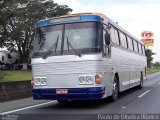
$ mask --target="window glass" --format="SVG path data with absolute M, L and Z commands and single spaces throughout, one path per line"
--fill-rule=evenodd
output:
M 118 33 L 120 33 L 119 36 L 120 34 L 120 39 L 122 47 L 127 48 L 126 39 L 125 35 L 121 32 Z
M 131 39 L 133 47 L 133 52 L 135 50 L 134 43 L 133 41 L 135 40 Z
M 120 45 L 119 40 L 118 34 L 118 30 L 114 29 L 116 42 L 119 46 Z
M 143 49 L 143 45 L 141 44 L 142 55 L 143 54 L 144 54 L 145 51 Z
M 128 36 L 127 35 L 128 44 L 128 48 L 131 50 L 133 50 L 133 44 L 132 39 Z
M 128 47 L 128 40 L 126 34 L 125 36 L 126 41 L 127 49 Z
M 138 51 L 139 53 L 139 46 L 137 41 L 137 45 Z
M 112 26 L 111 25 L 110 33 L 112 42 L 118 45 L 119 45 L 119 41 L 118 34 L 117 30 Z
M 142 48 L 140 43 L 138 43 L 139 49 L 139 53 L 141 53 L 142 55 L 143 51 L 142 53 Z
M 116 43 L 115 35 L 114 30 L 113 26 L 112 28 L 111 26 L 110 33 L 111 39 L 113 43 Z
M 103 48 L 106 55 L 110 55 L 110 48 L 107 44 L 106 46 L 105 39 L 105 35 L 107 32 L 104 28 L 103 33 Z
M 142 46 L 143 52 L 144 50 L 143 54 L 145 55 L 145 46 Z
M 101 45 L 101 35 L 100 37 L 101 33 L 101 27 L 99 23 L 93 22 L 89 22 L 84 23 L 80 23 L 66 24 L 65 27 L 65 34 L 64 47 L 64 51 L 68 52 L 68 46 L 67 41 L 71 43 L 74 48 L 80 51 L 82 52 L 80 53 L 83 53 L 87 51 L 93 52 L 100 51 Z M 72 50 L 71 51 L 72 53 Z
M 42 57 L 47 54 L 51 56 L 62 55 L 71 55 L 75 54 L 75 50 L 72 49 L 76 49 L 79 53 L 84 54 L 88 54 L 91 52 L 99 52 L 101 51 L 102 43 L 102 38 L 101 34 L 102 31 L 101 24 L 97 22 L 82 22 L 80 23 L 74 23 L 58 25 L 55 25 L 38 28 L 36 30 L 36 35 L 33 47 L 34 47 L 33 52 L 31 53 L 33 53 L 32 57 Z
M 137 42 L 134 40 L 133 39 L 134 47 L 134 51 L 138 52 Z

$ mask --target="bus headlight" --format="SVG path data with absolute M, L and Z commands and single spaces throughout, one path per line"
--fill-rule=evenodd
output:
M 40 79 L 41 78 L 35 78 L 35 85 L 38 86 L 41 84 Z
M 86 84 L 93 84 L 92 76 L 86 76 Z
M 35 85 L 38 86 L 46 86 L 47 85 L 46 78 L 44 77 L 38 77 L 40 78 L 35 78 Z
M 85 76 L 80 76 L 79 79 L 79 83 L 80 85 L 84 85 L 86 83 Z
M 41 85 L 44 86 L 46 85 L 46 78 L 41 78 Z
M 81 85 L 89 85 L 93 84 L 93 80 L 91 75 L 85 75 L 83 76 L 79 76 L 79 79 L 78 84 Z

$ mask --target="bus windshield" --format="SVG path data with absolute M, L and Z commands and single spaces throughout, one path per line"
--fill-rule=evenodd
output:
M 74 23 L 49 26 L 45 27 L 37 28 L 36 33 L 35 40 L 33 46 L 33 57 L 41 57 L 49 51 L 47 50 L 51 51 L 50 53 L 51 56 L 58 55 L 75 55 L 75 51 L 80 54 L 87 54 L 91 53 L 100 52 L 102 47 L 101 46 L 101 27 L 100 23 L 94 22 L 82 22 L 80 23 Z M 50 49 L 48 48 L 52 48 L 53 44 L 54 45 L 53 49 Z

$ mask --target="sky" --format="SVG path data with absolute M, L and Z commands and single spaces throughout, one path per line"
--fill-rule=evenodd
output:
M 71 9 L 72 7 L 73 11 L 72 13 L 91 12 L 99 12 L 104 14 L 114 21 L 114 22 L 118 22 L 118 24 L 129 32 L 136 36 L 137 38 L 141 39 L 141 36 L 140 36 L 142 32 L 148 30 L 148 31 L 152 31 L 154 35 L 153 37 L 154 41 L 154 46 L 148 48 L 151 49 L 152 49 L 153 52 L 157 54 L 152 57 L 154 58 L 153 62 L 160 61 L 160 12 L 160 0 L 55 0 L 53 1 L 61 5 L 68 5 Z

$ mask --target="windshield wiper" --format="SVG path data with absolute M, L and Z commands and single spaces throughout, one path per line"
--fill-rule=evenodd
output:
M 81 57 L 81 55 L 72 45 L 68 40 L 68 36 L 67 35 L 67 40 L 68 50 L 69 52 L 69 45 L 76 54 L 77 55 L 80 57 Z
M 56 52 L 57 47 L 59 38 L 59 34 L 57 37 L 57 41 L 50 47 L 42 58 L 45 59 L 46 58 L 54 51 Z M 53 49 L 54 49 L 55 50 L 53 50 Z

